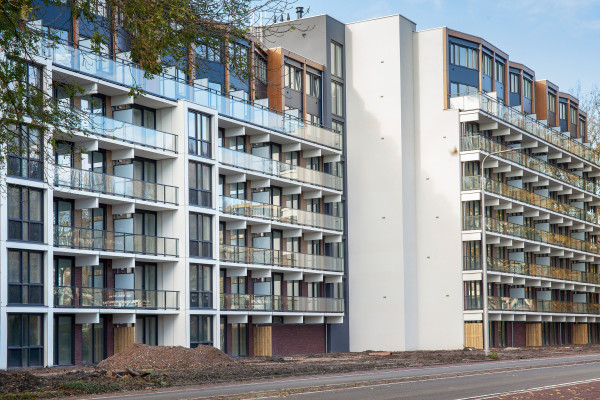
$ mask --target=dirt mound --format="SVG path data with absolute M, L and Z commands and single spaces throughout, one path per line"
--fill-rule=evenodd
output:
M 229 356 L 212 346 L 202 345 L 192 349 L 179 346 L 153 346 L 141 344 L 135 344 L 118 353 L 102 361 L 98 364 L 98 368 L 117 371 L 130 369 L 139 370 L 178 370 L 209 367 L 219 365 L 226 365 L 236 363 Z

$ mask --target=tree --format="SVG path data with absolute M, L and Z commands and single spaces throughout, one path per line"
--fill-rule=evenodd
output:
M 67 81 L 51 88 L 47 83 L 53 80 L 38 65 L 44 62 L 44 55 L 66 39 L 59 30 L 46 28 L 32 22 L 45 17 L 44 13 L 51 11 L 54 20 L 63 19 L 73 26 L 73 41 L 77 44 L 85 32 L 91 51 L 113 57 L 119 52 L 128 51 L 132 61 L 144 68 L 146 77 L 162 73 L 173 67 L 183 71 L 190 82 L 197 71 L 206 67 L 204 58 L 197 56 L 198 52 L 209 52 L 219 57 L 231 73 L 244 78 L 252 74 L 248 67 L 248 55 L 237 51 L 235 44 L 247 40 L 251 34 L 253 17 L 259 13 L 282 14 L 290 7 L 290 1 L 286 0 L 27 0 L 4 0 L 0 13 L 0 129 L 0 166 L 10 170 L 24 167 L 8 161 L 27 155 L 34 160 L 33 164 L 28 162 L 28 168 L 43 168 L 38 173 L 46 172 L 42 165 L 51 165 L 54 159 L 52 151 L 60 140 L 68 139 L 75 131 L 90 134 L 82 123 L 88 114 L 56 99 L 56 93 L 67 99 L 84 93 L 84 89 Z M 134 83 L 129 94 L 136 97 L 142 91 Z

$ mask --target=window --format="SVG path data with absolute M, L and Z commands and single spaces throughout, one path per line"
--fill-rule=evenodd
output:
M 137 105 L 125 105 L 121 106 L 116 106 L 112 107 L 113 113 L 113 118 L 116 120 L 133 124 L 133 125 L 145 127 L 151 129 L 156 129 L 156 111 L 153 109 Z M 82 103 L 82 107 L 89 107 L 85 110 L 88 111 L 90 106 L 92 112 L 100 113 L 102 111 L 97 108 L 102 107 L 102 106 L 97 97 L 90 103 L 86 101 Z
M 16 134 L 8 144 L 8 149 L 9 155 L 8 159 L 7 172 L 10 175 L 39 180 L 43 180 L 43 165 L 42 161 L 43 152 L 42 139 L 37 130 L 20 124 L 17 128 L 20 133 Z
M 497 60 L 496 61 L 495 66 L 496 64 L 495 78 L 497 82 L 504 84 L 505 78 L 505 64 Z
M 486 53 L 482 53 L 482 73 L 486 74 L 487 76 L 492 77 L 493 70 L 492 57 Z
M 189 153 L 206 157 L 211 157 L 211 116 L 191 111 L 188 114 L 188 140 Z
M 464 270 L 477 270 L 481 269 L 481 258 L 480 241 L 468 241 L 463 243 L 464 265 Z
M 585 135 L 585 120 L 581 119 L 579 121 L 579 137 L 583 138 Z
M 158 345 L 158 316 L 148 316 L 150 315 L 143 316 L 137 315 L 135 325 L 135 342 L 154 346 Z
M 198 205 L 204 207 L 212 207 L 212 168 L 210 165 L 194 162 L 189 162 L 189 205 Z
M 320 169 L 319 157 L 311 157 L 306 159 L 306 167 L 312 170 L 319 171 Z
M 55 365 L 73 365 L 73 348 L 74 324 L 72 316 L 64 316 L 60 315 L 55 317 Z
M 229 138 L 229 144 L 228 149 L 241 152 L 245 152 L 246 147 L 245 145 L 246 143 L 245 136 L 237 136 Z
M 231 355 L 235 357 L 243 357 L 248 355 L 248 331 L 247 324 L 232 324 L 232 344 Z
M 286 206 L 287 208 L 298 209 L 300 208 L 300 195 L 298 194 L 288 194 L 290 195 L 286 195 Z
M 190 250 L 190 256 L 195 257 L 212 258 L 212 217 L 208 215 L 192 213 L 190 213 L 189 221 L 190 225 L 190 240 L 189 244 Z
M 43 298 L 43 254 L 40 252 L 35 252 L 16 250 L 8 250 L 8 304 L 36 304 L 40 305 L 44 303 Z
M 198 46 L 196 51 L 199 57 L 203 60 L 217 62 L 221 62 L 221 55 L 223 50 L 219 44 L 212 44 L 208 45 L 204 44 Z
M 455 43 L 450 43 L 450 63 L 471 69 L 478 69 L 478 49 L 463 46 Z
M 322 282 L 309 282 L 307 285 L 307 296 L 310 297 L 322 297 Z
M 190 264 L 190 273 L 189 277 L 190 281 L 190 308 L 212 308 L 212 267 L 208 265 Z
M 93 114 L 102 116 L 106 115 L 105 110 L 105 97 L 101 95 L 87 95 L 81 97 L 81 110 Z M 122 109 L 116 113 L 118 115 L 113 114 L 113 118 L 118 119 L 118 116 L 127 117 L 132 116 L 131 121 L 127 121 L 133 123 L 133 109 L 129 108 L 129 115 L 127 114 L 126 110 Z M 144 119 L 138 119 L 144 111 L 138 110 L 135 112 L 136 120 L 137 124 L 143 123 Z M 148 127 L 153 128 L 155 127 L 150 126 L 150 119 L 154 113 L 153 109 L 152 112 L 148 111 L 148 115 L 146 118 L 146 122 L 148 122 Z M 114 107 L 118 109 L 120 108 Z
M 233 183 L 229 184 L 229 197 L 235 198 L 238 199 L 245 199 L 245 189 L 246 183 L 244 182 L 236 182 L 238 183 Z
M 104 317 L 101 316 L 98 324 L 86 323 L 81 324 L 81 355 L 83 364 L 96 364 L 106 357 L 105 340 L 105 330 Z
M 465 310 L 472 310 L 481 309 L 482 306 L 481 301 L 481 281 L 469 281 L 464 283 L 464 292 L 465 296 L 464 305 Z
M 320 213 L 320 199 L 307 199 L 307 211 L 315 213 Z
M 307 114 L 307 120 L 313 125 L 319 126 L 321 125 L 321 121 L 320 117 L 315 115 L 309 114 Z
M 569 120 L 571 124 L 576 124 L 578 112 L 577 113 L 577 108 L 576 108 L 572 106 L 570 108 L 570 120 Z
M 509 88 L 510 92 L 515 93 L 520 93 L 520 74 L 510 73 L 510 86 Z
M 200 345 L 213 345 L 212 322 L 212 316 L 194 315 L 190 315 L 190 347 L 193 348 L 197 347 Z
M 524 98 L 526 98 L 530 100 L 532 99 L 532 83 L 531 81 L 527 79 L 523 79 L 523 94 Z
M 556 113 L 556 95 L 552 93 L 549 92 L 548 95 L 548 110 L 551 112 Z
M 338 83 L 339 82 L 332 81 L 332 114 L 339 116 L 343 116 L 343 88 L 342 84 Z
M 9 240 L 18 240 L 36 242 L 43 242 L 44 237 L 43 230 L 43 207 L 42 203 L 43 199 L 43 194 L 42 190 L 12 185 L 8 185 L 8 234 Z
M 343 123 L 338 121 L 332 120 L 332 131 L 337 132 L 335 133 L 342 134 L 343 132 Z
M 292 66 L 288 64 L 284 64 L 284 86 L 293 90 L 301 92 L 302 90 L 302 69 Z
M 559 119 L 564 120 L 566 120 L 567 116 L 567 104 L 562 102 L 560 102 L 559 105 Z
M 263 83 L 267 83 L 267 61 L 261 57 L 257 54 L 255 54 L 254 64 L 255 71 L 255 75 L 256 79 Z
M 337 43 L 332 41 L 330 46 L 331 66 L 331 71 L 332 75 L 341 78 L 343 77 L 343 61 L 342 46 Z
M 42 315 L 36 314 L 7 314 L 7 368 L 40 367 L 43 363 L 43 319 Z
M 320 84 L 321 78 L 318 76 L 307 72 L 306 77 L 306 94 L 311 96 L 313 97 L 320 98 Z
M 450 85 L 450 90 L 451 96 L 462 96 L 467 95 L 476 94 L 478 90 L 477 87 L 475 87 L 459 83 L 451 82 Z

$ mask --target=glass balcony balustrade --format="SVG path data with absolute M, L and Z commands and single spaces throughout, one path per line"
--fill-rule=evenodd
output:
M 264 249 L 220 244 L 220 260 L 226 262 L 247 264 L 270 265 L 311 270 L 335 272 L 344 272 L 344 259 L 342 258 L 291 252 L 280 250 Z
M 457 109 L 463 111 L 480 110 L 500 119 L 543 140 L 556 146 L 574 155 L 594 163 L 600 167 L 600 153 L 564 134 L 556 131 L 537 120 L 520 112 L 485 94 L 481 93 L 470 93 L 468 94 L 450 98 L 450 108 Z
M 177 136 L 173 134 L 156 130 L 109 118 L 99 115 L 87 113 L 81 117 L 81 125 L 84 130 L 106 138 L 118 140 L 129 143 L 138 144 L 156 149 L 168 151 L 175 153 L 177 152 Z
M 600 224 L 600 215 L 597 211 L 580 209 L 571 205 L 562 203 L 553 199 L 534 193 L 494 180 L 484 177 L 484 191 L 496 194 L 552 211 L 558 213 L 585 221 L 596 224 Z M 462 178 L 463 190 L 480 190 L 480 176 L 466 176 Z
M 284 207 L 253 201 L 221 196 L 220 209 L 221 212 L 235 215 L 239 215 L 247 217 L 260 218 L 284 223 L 308 226 L 339 231 L 343 231 L 343 218 L 296 209 Z
M 125 233 L 102 230 L 79 228 L 77 227 L 54 225 L 54 247 L 104 251 L 159 256 L 178 257 L 178 239 L 129 233 Z
M 64 187 L 76 190 L 80 190 L 148 201 L 176 205 L 178 204 L 178 187 L 111 175 L 103 173 L 63 166 L 58 165 L 55 169 L 54 183 L 56 187 Z
M 239 294 L 221 294 L 220 299 L 221 310 L 236 311 L 254 311 L 277 312 L 310 312 L 333 313 L 344 313 L 344 299 L 338 298 L 308 297 L 300 297 L 269 295 Z
M 598 254 L 600 251 L 600 245 L 596 243 L 581 240 L 570 237 L 548 232 L 538 229 L 492 218 L 486 217 L 486 231 L 543 243 L 590 253 Z M 481 218 L 478 216 L 464 216 L 464 230 L 479 230 L 481 225 Z
M 318 186 L 330 188 L 337 190 L 343 190 L 343 178 L 330 174 L 269 159 L 238 151 L 236 151 L 220 147 L 220 161 L 221 163 L 244 169 L 255 171 L 281 178 L 312 184 Z
M 54 306 L 59 307 L 82 308 L 88 307 L 93 308 L 136 309 L 179 310 L 179 291 L 123 289 L 82 287 L 60 286 L 54 288 Z
M 562 268 L 533 264 L 524 262 L 500 259 L 496 258 L 488 257 L 487 262 L 487 270 L 492 271 L 531 276 L 588 283 L 595 284 L 600 284 L 600 274 L 590 272 L 573 270 Z
M 541 160 L 518 151 L 499 153 L 495 156 L 513 162 L 517 164 L 566 183 L 596 196 L 600 196 L 600 186 L 592 181 L 579 176 Z M 501 151 L 510 149 L 510 148 L 485 137 L 475 136 L 462 137 L 461 146 L 462 151 L 468 151 L 479 150 L 489 153 Z
M 331 130 L 306 123 L 299 119 L 278 113 L 267 108 L 251 104 L 245 100 L 228 95 L 224 95 L 208 88 L 197 85 L 191 85 L 174 77 L 158 76 L 146 77 L 144 70 L 129 62 L 97 54 L 89 50 L 73 47 L 63 43 L 58 43 L 52 48 L 48 47 L 47 51 L 51 53 L 52 61 L 54 65 L 130 88 L 134 86 L 149 94 L 172 100 L 184 100 L 218 110 L 219 114 L 259 126 L 294 137 L 306 140 L 339 150 L 342 150 L 342 138 L 340 134 Z
M 488 296 L 488 310 L 511 311 L 523 311 L 532 312 L 555 313 L 590 314 L 600 314 L 600 304 L 545 300 L 539 300 L 520 298 L 502 297 Z

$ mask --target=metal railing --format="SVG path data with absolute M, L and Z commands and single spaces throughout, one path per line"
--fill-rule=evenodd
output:
M 590 180 L 579 176 L 534 157 L 518 151 L 499 153 L 496 156 L 515 163 L 535 171 L 566 183 L 596 196 L 600 196 L 600 186 Z M 511 148 L 483 136 L 476 135 L 472 136 L 463 137 L 461 141 L 461 147 L 462 151 L 467 151 L 480 150 L 489 153 L 494 153 L 510 149 Z
M 488 257 L 487 262 L 487 270 L 492 271 L 532 276 L 580 282 L 595 284 L 600 284 L 600 274 L 596 273 L 568 269 L 534 264 L 518 261 L 500 259 L 496 258 Z
M 533 312 L 556 313 L 591 314 L 600 314 L 600 304 L 545 300 L 539 300 L 520 298 L 504 297 L 488 296 L 488 307 L 490 311 L 498 310 L 505 311 L 524 311 Z
M 121 177 L 93 171 L 63 166 L 55 167 L 54 185 L 58 187 L 64 187 L 72 189 L 112 195 L 149 201 L 168 204 L 178 204 L 178 188 L 174 186 Z
M 566 151 L 581 158 L 594 163 L 600 167 L 600 153 L 566 135 L 551 128 L 537 120 L 518 111 L 489 96 L 482 93 L 469 93 L 450 98 L 450 108 L 462 110 L 466 111 L 471 110 L 481 110 L 537 137 Z
M 315 185 L 339 190 L 343 190 L 343 178 L 338 176 L 274 160 L 242 152 L 220 147 L 220 162 L 225 164 L 244 169 L 251 170 L 278 177 L 307 183 Z
M 101 288 L 63 286 L 54 287 L 54 306 L 59 307 L 83 308 L 87 307 L 96 308 L 139 309 L 179 309 L 179 291 L 173 291 Z
M 513 236 L 529 240 L 577 250 L 597 254 L 600 252 L 600 244 L 593 243 L 549 232 L 534 228 L 492 218 L 486 217 L 486 231 L 511 236 Z M 464 226 L 465 230 L 477 230 L 481 229 L 481 217 L 477 216 L 464 216 Z
M 284 223 L 309 226 L 340 231 L 343 231 L 343 218 L 329 215 L 273 205 L 254 201 L 240 199 L 224 196 L 220 196 L 220 212 L 236 215 L 241 215 L 246 217 L 263 218 Z
M 231 95 L 225 95 L 206 87 L 198 85 L 192 85 L 182 80 L 166 75 L 155 75 L 150 78 L 146 78 L 144 70 L 132 63 L 102 55 L 81 48 L 76 48 L 64 43 L 58 43 L 47 49 L 51 54 L 52 61 L 54 65 L 130 88 L 135 85 L 146 93 L 172 100 L 184 100 L 215 109 L 222 115 L 264 127 L 284 134 L 314 142 L 338 150 L 342 149 L 342 135 L 326 128 L 313 125 L 298 119 L 249 102 Z
M 54 225 L 54 247 L 107 251 L 149 255 L 178 257 L 178 238 L 171 238 L 109 231 L 66 226 Z
M 344 272 L 344 259 L 342 258 L 291 252 L 279 250 L 264 249 L 220 244 L 220 261 L 247 264 L 272 265 L 285 267 L 335 272 Z
M 241 294 L 220 294 L 220 306 L 221 310 L 242 311 L 290 312 L 311 312 L 340 313 L 344 313 L 344 299 L 338 298 L 310 297 L 306 297 L 267 295 Z
M 530 192 L 489 178 L 484 178 L 484 190 L 490 193 L 496 194 L 537 206 L 545 209 L 595 224 L 600 224 L 600 213 L 590 210 L 584 210 L 535 193 Z M 462 178 L 463 186 L 463 190 L 480 190 L 480 176 L 465 176 Z

